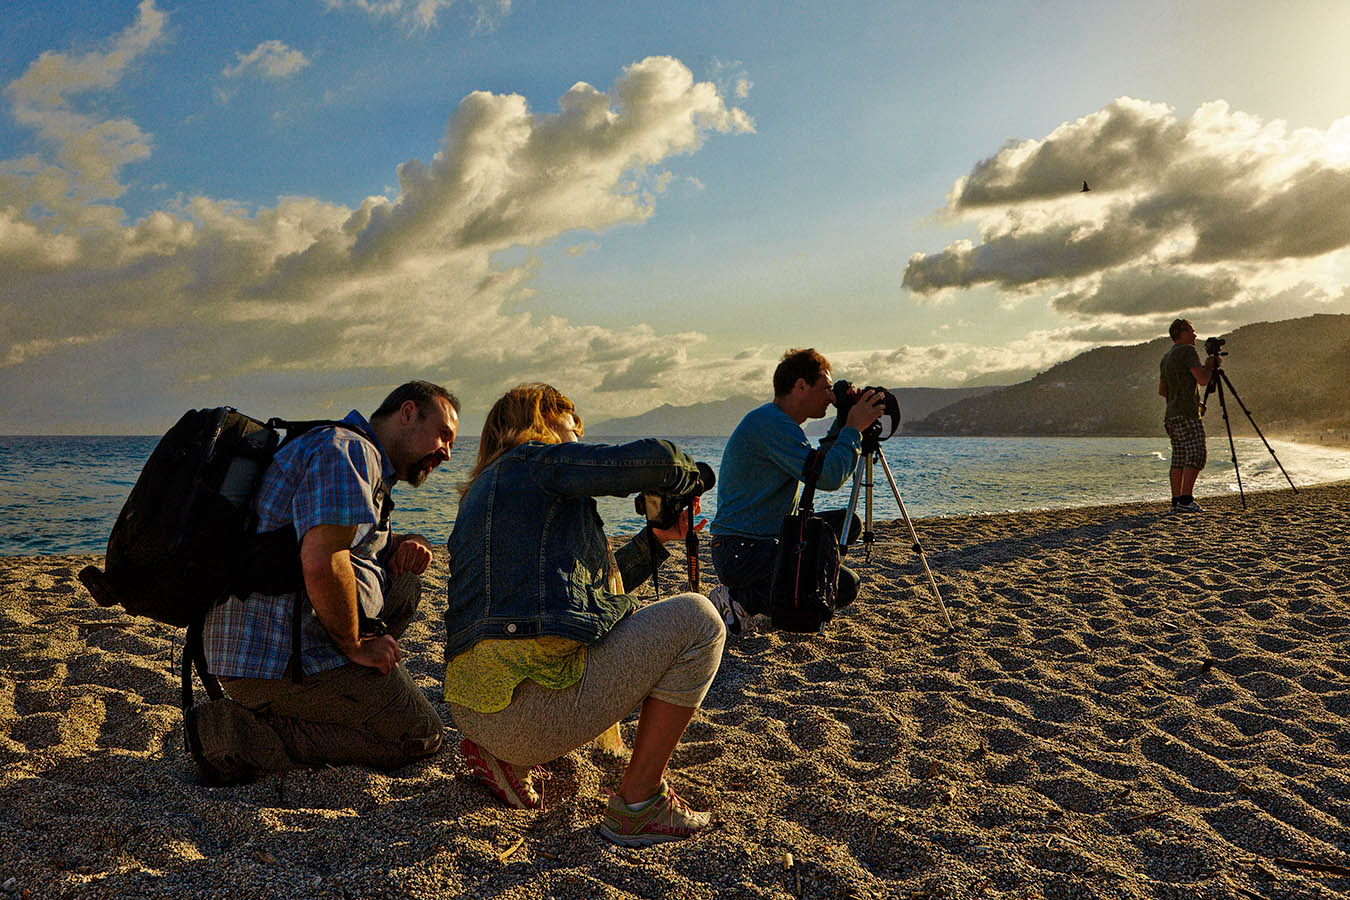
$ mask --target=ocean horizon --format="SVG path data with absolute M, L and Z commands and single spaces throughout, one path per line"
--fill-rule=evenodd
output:
M 876 522 L 901 518 L 900 500 L 911 519 L 1167 500 L 1170 450 L 1166 436 L 1152 437 L 939 437 L 897 436 L 879 446 L 894 478 L 894 491 L 880 463 L 873 465 L 873 512 Z M 0 556 L 103 554 L 110 529 L 159 436 L 0 436 Z M 1196 497 L 1236 494 L 1238 472 L 1246 493 L 1290 487 L 1275 458 L 1298 487 L 1350 479 L 1350 449 L 1272 440 L 1273 456 L 1257 437 L 1236 439 L 1237 472 L 1223 436 L 1209 436 L 1209 463 L 1197 482 Z M 443 546 L 456 516 L 459 486 L 476 458 L 477 438 L 462 438 L 447 462 L 421 488 L 395 487 L 394 529 L 424 534 L 435 546 Z M 630 534 L 643 524 L 630 497 L 601 497 L 597 503 L 610 535 Z M 671 437 L 685 452 L 718 470 L 727 437 Z M 845 507 L 850 499 L 852 479 L 839 491 L 817 494 L 817 509 Z M 702 500 L 703 516 L 711 521 L 716 509 L 716 487 Z M 866 490 L 860 488 L 856 512 L 864 517 Z

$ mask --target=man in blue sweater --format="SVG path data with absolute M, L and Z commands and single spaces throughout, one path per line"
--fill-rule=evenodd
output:
M 739 632 L 751 617 L 768 614 L 772 573 L 782 519 L 795 509 L 804 466 L 811 447 L 801 426 L 807 419 L 822 418 L 834 401 L 831 365 L 820 353 L 811 348 L 788 350 L 773 376 L 774 400 L 749 412 L 731 435 L 723 454 L 717 485 L 717 511 L 712 524 L 711 558 L 721 584 L 709 595 L 733 632 Z M 828 449 L 816 486 L 821 490 L 840 489 L 859 463 L 863 431 L 883 414 L 883 395 L 876 391 L 866 391 L 821 442 L 821 449 Z M 852 570 L 840 567 L 839 606 L 847 606 L 856 596 L 860 579 Z

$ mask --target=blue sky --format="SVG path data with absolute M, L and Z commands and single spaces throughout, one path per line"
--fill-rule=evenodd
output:
M 502 390 L 525 379 L 558 384 L 591 420 L 740 394 L 768 396 L 771 367 L 786 347 L 816 345 L 854 382 L 938 386 L 1017 381 L 1094 345 L 1157 338 L 1175 315 L 1190 315 L 1205 336 L 1252 321 L 1350 310 L 1350 81 L 1343 62 L 1350 26 L 1341 3 L 559 3 L 378 0 L 207 3 L 150 1 L 31 4 L 7 10 L 0 61 L 0 433 L 157 433 L 188 407 L 229 403 L 259 415 L 323 415 L 370 407 L 408 376 L 436 379 L 462 395 L 469 428 Z

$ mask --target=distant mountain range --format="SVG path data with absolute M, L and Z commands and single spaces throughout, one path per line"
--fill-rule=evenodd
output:
M 1164 403 L 1157 393 L 1160 360 L 1172 342 L 1166 337 L 1134 346 L 1093 348 L 1026 381 L 942 407 L 907 429 L 910 433 L 932 435 L 1152 435 L 1161 433 Z M 1350 382 L 1350 315 L 1316 315 L 1311 317 L 1243 326 L 1226 335 L 1224 371 L 1261 431 L 1269 435 L 1312 435 L 1350 430 L 1350 401 L 1345 393 Z M 1229 417 L 1235 434 L 1255 434 L 1237 399 L 1225 390 Z M 1224 429 L 1218 397 L 1210 396 L 1205 426 L 1212 439 Z M 1204 354 L 1202 337 L 1196 347 L 1203 360 Z
M 902 433 L 929 435 L 1044 435 L 1123 436 L 1160 434 L 1164 403 L 1157 393 L 1158 363 L 1172 342 L 1166 337 L 1143 344 L 1093 348 L 1021 383 L 1003 387 L 894 389 L 903 411 Z M 1243 326 L 1226 335 L 1224 369 L 1239 397 L 1225 391 L 1234 434 L 1253 435 L 1242 403 L 1265 434 L 1314 438 L 1331 432 L 1345 438 L 1350 432 L 1350 315 L 1319 315 Z M 730 434 L 746 412 L 768 400 L 746 395 L 686 406 L 664 405 L 641 415 L 586 424 L 588 436 L 721 436 Z M 1213 436 L 1222 428 L 1222 412 L 1216 396 L 1210 396 L 1206 430 Z M 806 431 L 815 437 L 826 431 L 832 419 L 807 422 Z M 1196 348 L 1203 356 L 1203 337 Z
M 742 395 L 722 400 L 679 406 L 667 404 L 637 416 L 611 419 L 586 425 L 586 435 L 599 437 L 646 436 L 724 436 L 730 434 L 746 413 L 768 401 L 769 397 L 761 398 Z M 908 422 L 917 421 L 940 409 L 956 402 L 998 390 L 996 386 L 964 388 L 898 388 L 893 390 L 901 407 L 902 417 L 901 432 L 908 431 Z M 824 435 L 833 420 L 832 417 L 807 423 L 805 430 L 813 436 Z
M 637 416 L 609 419 L 592 424 L 586 422 L 585 431 L 587 436 L 708 436 L 729 435 L 747 411 L 765 402 L 748 395 L 741 395 L 718 401 L 703 402 L 685 406 L 666 404 Z

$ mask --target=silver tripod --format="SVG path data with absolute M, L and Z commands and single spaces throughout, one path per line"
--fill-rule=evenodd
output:
M 849 501 L 840 536 L 840 556 L 846 555 L 850 546 L 850 535 L 861 489 L 865 487 L 865 511 L 864 528 L 862 537 L 865 550 L 865 560 L 870 561 L 872 546 L 875 539 L 873 528 L 873 503 L 874 461 L 880 461 L 882 468 L 912 539 L 912 547 L 919 557 L 931 588 L 936 598 L 945 623 L 949 630 L 954 627 L 911 520 L 908 515 L 890 468 L 876 441 L 864 437 L 862 453 L 855 472 Z

